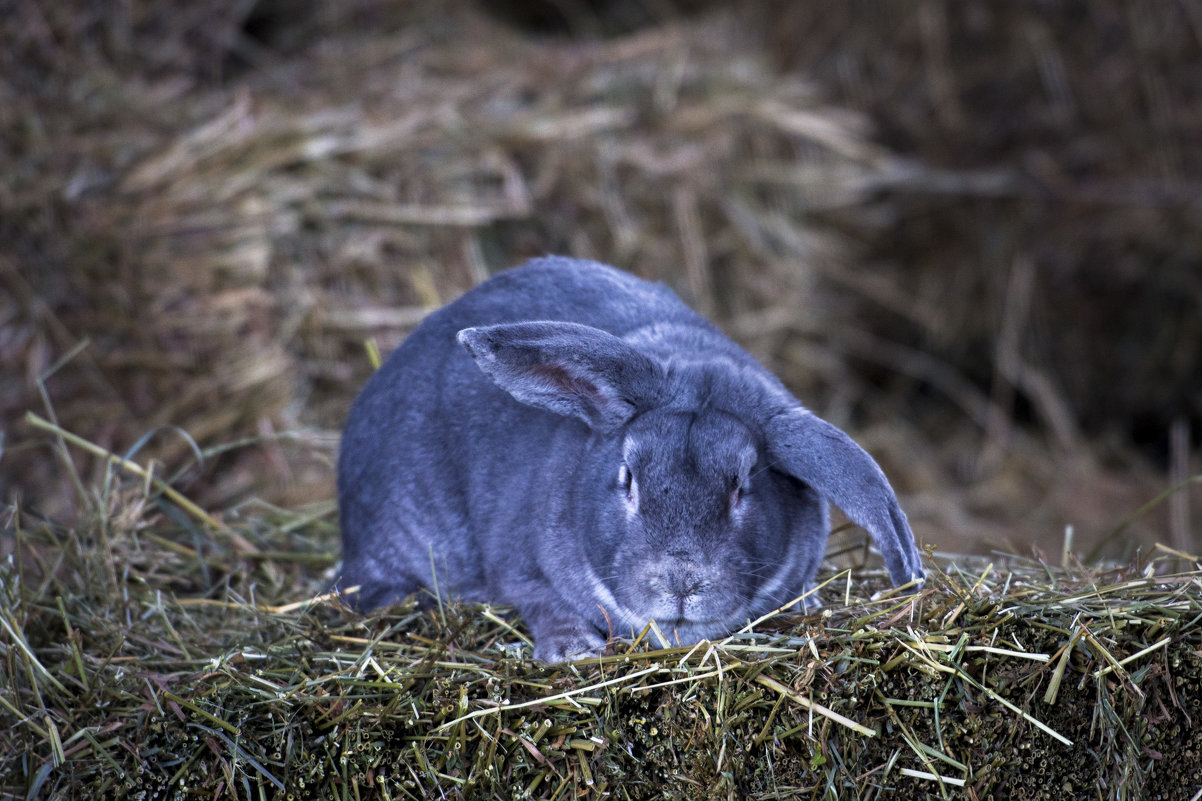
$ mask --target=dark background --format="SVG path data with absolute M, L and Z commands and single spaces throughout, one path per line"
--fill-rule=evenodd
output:
M 209 509 L 232 509 L 254 498 L 290 505 L 332 498 L 332 458 L 345 409 L 370 369 L 363 342 L 374 338 L 386 353 L 427 309 L 449 300 L 490 273 L 547 251 L 596 258 L 668 283 L 771 366 L 814 410 L 847 429 L 883 462 L 923 540 L 945 550 L 1060 549 L 1065 525 L 1075 526 L 1077 549 L 1125 557 L 1156 542 L 1198 551 L 1197 486 L 1158 506 L 1117 537 L 1108 536 L 1158 493 L 1198 470 L 1202 393 L 1202 7 L 1197 2 L 652 2 L 280 2 L 245 0 L 107 3 L 4 0 L 0 26 L 0 483 L 4 500 L 68 519 L 93 504 L 103 465 L 73 450 L 73 472 L 23 416 L 31 409 L 99 446 L 150 461 Z

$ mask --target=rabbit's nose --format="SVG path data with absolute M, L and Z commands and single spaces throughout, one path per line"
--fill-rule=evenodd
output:
M 666 588 L 671 595 L 678 599 L 684 599 L 697 593 L 704 584 L 704 579 L 696 563 L 687 558 L 687 554 L 673 552 L 668 555 L 675 561 L 665 570 L 665 582 Z
M 673 573 L 668 577 L 668 590 L 675 598 L 682 599 L 687 598 L 697 593 L 705 582 L 694 572 Z

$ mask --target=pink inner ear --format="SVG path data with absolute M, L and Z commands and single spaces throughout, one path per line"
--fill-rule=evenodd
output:
M 563 394 L 589 398 L 600 401 L 601 393 L 599 389 L 594 383 L 583 377 L 573 374 L 564 368 L 558 366 L 545 364 L 537 364 L 530 369 L 533 377 L 539 379 L 547 385 L 549 389 Z

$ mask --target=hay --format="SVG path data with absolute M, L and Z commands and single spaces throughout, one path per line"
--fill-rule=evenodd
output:
M 745 38 L 731 33 L 728 18 L 657 30 L 612 44 L 539 46 L 462 5 L 413 4 L 387 33 L 348 24 L 311 44 L 304 57 L 263 67 L 228 89 L 198 82 L 191 67 L 160 77 L 100 60 L 84 79 L 63 76 L 71 91 L 101 95 L 100 116 L 72 106 L 62 133 L 50 124 L 30 149 L 68 154 L 71 167 L 14 201 L 29 218 L 38 204 L 52 204 L 66 220 L 29 221 L 37 248 L 61 237 L 58 257 L 71 281 L 6 261 L 0 277 L 19 291 L 6 316 L 20 337 L 10 359 L 35 378 L 83 336 L 93 342 L 76 364 L 45 382 L 62 423 L 121 450 L 158 425 L 181 425 L 201 444 L 312 425 L 339 427 L 348 400 L 368 370 L 361 342 L 377 334 L 387 351 L 424 311 L 468 288 L 490 272 L 549 250 L 592 256 L 671 280 L 702 309 L 730 315 L 755 308 L 783 279 L 760 286 L 734 281 L 736 270 L 775 271 L 804 286 L 807 267 L 769 251 L 749 255 L 743 240 L 762 241 L 762 218 L 770 210 L 812 253 L 825 254 L 834 245 L 797 221 L 819 191 L 842 184 L 832 167 L 872 156 L 846 113 L 823 107 L 800 79 L 776 80 Z M 218 486 L 194 488 L 204 498 L 223 504 L 254 490 L 280 499 L 280 484 L 300 479 L 263 468 L 261 452 L 205 476 Z M 800 190 L 761 191 L 747 164 L 802 154 L 817 172 Z M 174 470 L 190 458 L 185 443 L 170 438 L 147 445 Z M 6 417 L 39 402 L 30 380 L 7 408 Z M 167 23 L 168 7 L 149 4 L 144 24 Z M 48 98 L 22 98 L 35 116 L 44 115 Z M 328 467 L 321 465 L 303 478 L 328 486 Z M 313 495 L 303 484 L 283 498 Z M 54 480 L 42 474 L 41 503 Z M 13 462 L 9 478 L 20 476 L 25 463 Z
M 138 2 L 119 15 L 69 1 L 48 9 L 23 1 L 0 29 L 10 45 L 0 57 L 0 146 L 13 166 L 0 193 L 0 365 L 4 495 L 69 518 L 77 492 L 47 460 L 38 435 L 21 424 L 28 408 L 47 414 L 42 385 L 63 425 L 118 453 L 135 446 L 189 480 L 190 493 L 216 507 L 257 495 L 285 505 L 330 493 L 330 457 L 348 402 L 370 369 L 362 343 L 374 337 L 386 353 L 423 314 L 497 270 L 548 250 L 601 259 L 669 283 L 763 358 L 821 413 L 854 430 L 893 475 L 919 528 L 960 550 L 982 541 L 1018 546 L 1074 523 L 1080 541 L 1092 542 L 1166 483 L 1124 444 L 1092 441 L 1116 427 L 1145 439 L 1167 423 L 1151 407 L 1184 425 L 1173 455 L 1188 457 L 1197 392 L 1190 298 L 1198 299 L 1197 275 L 1167 268 L 1146 273 L 1146 304 L 1117 291 L 1132 338 L 1153 348 L 1095 346 L 1114 315 L 1068 284 L 1098 263 L 1168 263 L 1149 248 L 1171 241 L 1174 263 L 1202 254 L 1189 213 L 1189 144 L 1169 113 L 1156 142 L 1181 158 L 1181 180 L 1159 179 L 1155 221 L 1136 203 L 1096 204 L 1081 184 L 1040 195 L 1025 172 L 1004 162 L 1007 130 L 984 100 L 994 70 L 973 61 L 981 20 L 919 2 L 920 14 L 771 9 L 668 15 L 657 25 L 610 39 L 533 39 L 464 3 L 298 5 L 285 13 L 271 4 L 208 0 L 184 14 L 167 2 Z M 1073 97 L 1085 96 L 1091 50 L 999 32 L 998 56 L 1034 98 L 1035 63 L 1067 65 Z M 1117 81 L 1123 102 L 1088 104 L 1116 153 L 1141 130 L 1116 127 L 1134 116 L 1131 81 Z M 1190 47 L 1178 25 L 1165 53 L 1141 66 L 1142 85 L 1174 87 Z M 1137 154 L 1108 162 L 1135 187 L 1152 162 Z M 1113 549 L 1154 541 L 1166 521 L 1154 516 Z M 1072 115 L 1056 112 L 1057 148 L 1078 147 Z M 1101 354 L 1133 354 L 1117 387 Z M 1014 9 L 1013 30 L 1057 28 Z M 1101 221 L 1081 247 L 1082 218 Z M 875 119 L 881 147 L 853 106 Z M 180 427 L 209 454 L 200 464 Z M 89 344 L 58 370 L 49 369 L 82 342 Z
M 1098 206 L 1076 185 L 1047 199 L 1005 157 L 1005 127 L 984 97 L 994 71 L 973 61 L 981 20 L 919 2 L 920 13 L 770 8 L 654 17 L 660 24 L 610 39 L 533 39 L 464 3 L 294 5 L 208 0 L 183 14 L 173 3 L 143 2 L 109 14 L 82 2 L 22 3 L 0 28 L 0 149 L 10 165 L 0 198 L 0 418 L 6 435 L 0 469 L 5 495 L 69 518 L 76 493 L 22 421 L 28 408 L 47 414 L 42 385 L 63 425 L 118 453 L 135 446 L 188 480 L 191 494 L 218 508 L 255 495 L 284 505 L 331 493 L 329 461 L 348 402 L 370 369 L 362 342 L 375 338 L 386 353 L 424 313 L 499 269 L 548 251 L 598 258 L 669 283 L 763 358 L 821 413 L 854 430 L 893 475 L 920 530 L 960 550 L 1058 535 L 1067 522 L 1089 543 L 1166 484 L 1120 438 L 1097 444 L 1091 437 L 1117 429 L 1145 439 L 1165 424 L 1148 403 L 1184 426 L 1173 455 L 1188 457 L 1197 390 L 1189 298 L 1198 298 L 1197 278 L 1173 269 L 1148 271 L 1146 304 L 1119 290 L 1131 337 L 1154 348 L 1097 346 L 1113 315 L 1065 282 L 1138 251 L 1157 264 L 1152 242 L 1172 242 L 1174 264 L 1202 253 L 1188 216 L 1190 144 L 1166 121 L 1156 141 L 1181 157 L 1183 182 L 1160 181 L 1158 219 L 1125 202 Z M 999 35 L 999 56 L 1033 98 L 1034 62 L 1064 64 L 1076 98 L 1092 74 L 1089 49 Z M 1116 152 L 1135 135 L 1131 81 L 1117 82 L 1123 102 L 1088 106 L 1115 133 L 1101 142 Z M 1174 86 L 1190 50 L 1178 25 L 1165 54 L 1143 64 L 1144 85 Z M 1154 541 L 1166 521 L 1154 516 L 1113 549 Z M 1136 354 L 1118 387 L 1097 354 Z M 1137 154 L 1108 162 L 1137 184 L 1150 162 Z M 1053 115 L 1060 148 L 1075 148 L 1073 118 Z M 872 116 L 883 148 L 851 107 Z M 1144 322 L 1167 320 L 1178 329 L 1164 336 Z M 1101 221 L 1080 247 L 1083 218 Z M 179 426 L 208 454 L 202 464 Z M 1012 10 L 1015 31 L 1035 22 Z
M 1202 141 L 1196 136 L 1202 39 L 1197 7 L 1150 1 L 985 5 L 920 0 L 909 3 L 772 3 L 769 39 L 778 64 L 811 76 L 840 104 L 870 116 L 879 141 L 907 165 L 869 201 L 838 220 L 864 247 L 855 277 L 865 289 L 853 301 L 866 328 L 891 346 L 887 360 L 912 366 L 897 372 L 857 347 L 845 351 L 861 371 L 866 357 L 885 391 L 865 398 L 886 416 L 904 402 L 911 423 L 941 437 L 956 406 L 974 417 L 983 400 L 991 405 L 979 426 L 984 438 L 957 448 L 962 463 L 943 474 L 991 500 L 986 517 L 1009 516 L 1030 490 L 1017 486 L 1049 465 L 1064 491 L 1042 497 L 1040 522 L 1100 526 L 1125 502 L 1109 499 L 1115 478 L 1147 476 L 1138 463 L 1130 464 L 1132 445 L 1162 466 L 1195 454 L 1202 439 L 1202 270 Z M 1197 543 L 1197 529 L 1177 523 L 1177 542 Z M 932 386 L 958 403 L 952 407 L 928 400 Z M 1036 450 L 1023 443 L 1013 453 L 1015 435 L 1036 435 Z M 1078 458 L 1089 449 L 1095 453 L 1092 465 Z
M 940 559 L 927 588 L 914 600 L 871 591 L 888 583 L 880 568 L 828 574 L 821 615 L 776 614 L 718 643 L 662 649 L 653 630 L 602 659 L 552 667 L 529 662 L 529 640 L 504 610 L 444 603 L 424 613 L 409 605 L 361 618 L 329 598 L 295 602 L 321 588 L 315 574 L 331 562 L 332 510 L 327 505 L 289 514 L 256 505 L 208 528 L 147 484 L 119 482 L 120 463 L 110 462 L 111 479 L 93 499 L 84 523 L 67 530 L 14 508 L 4 519 L 4 540 L 16 549 L 0 566 L 0 794 L 31 798 L 293 797 L 298 798 L 737 798 L 918 796 L 993 798 L 1182 798 L 1202 787 L 1202 627 L 1202 571 L 1153 576 L 1168 551 L 1138 568 L 1104 571 L 1018 560 Z

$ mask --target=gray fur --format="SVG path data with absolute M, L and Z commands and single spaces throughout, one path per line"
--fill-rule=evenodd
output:
M 765 368 L 667 290 L 598 263 L 549 256 L 498 275 L 427 318 L 370 379 L 352 408 L 342 443 L 338 478 L 344 557 L 340 586 L 361 585 L 356 603 L 365 608 L 384 605 L 436 584 L 443 597 L 515 605 L 535 637 L 535 657 L 552 662 L 603 650 L 608 635 L 638 633 L 652 617 L 664 632 L 683 643 L 722 636 L 811 589 L 828 536 L 828 498 L 873 536 L 896 586 L 924 577 L 915 541 L 891 488 L 876 462 L 841 431 L 809 413 Z

